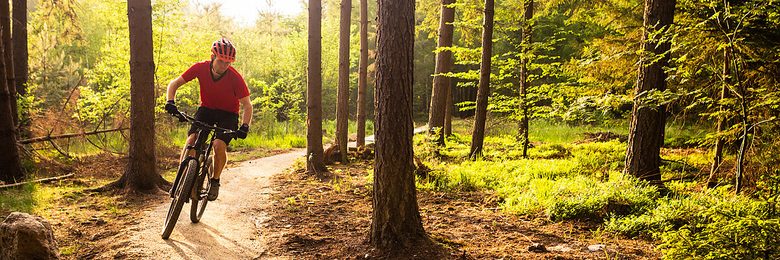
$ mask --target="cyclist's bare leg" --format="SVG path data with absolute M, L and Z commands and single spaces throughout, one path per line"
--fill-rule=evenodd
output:
M 214 179 L 219 179 L 222 171 L 226 163 L 227 159 L 226 148 L 227 146 L 224 141 L 219 139 L 215 139 L 213 143 L 214 155 Z
M 186 141 L 186 143 L 182 150 L 180 158 L 180 161 L 183 161 L 186 155 L 193 156 L 195 156 L 195 150 L 191 148 L 188 152 L 185 148 L 189 145 L 193 145 L 196 141 L 197 137 L 197 133 L 194 133 L 189 135 Z

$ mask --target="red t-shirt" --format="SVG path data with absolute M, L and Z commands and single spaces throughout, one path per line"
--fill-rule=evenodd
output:
M 235 113 L 239 114 L 239 99 L 249 96 L 249 91 L 243 77 L 231 66 L 220 78 L 215 81 L 212 77 L 210 70 L 210 61 L 199 62 L 193 65 L 180 76 L 188 82 L 195 78 L 198 78 L 200 94 L 200 106 L 212 109 L 216 109 Z

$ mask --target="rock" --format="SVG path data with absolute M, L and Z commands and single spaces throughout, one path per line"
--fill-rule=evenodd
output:
M 545 246 L 540 243 L 533 243 L 526 249 L 530 252 L 541 253 L 548 252 L 548 251 L 545 247 Z
M 556 252 L 561 252 L 566 253 L 574 250 L 574 249 L 565 244 L 558 244 L 560 245 L 553 246 L 548 248 L 549 251 Z
M 595 244 L 597 245 L 592 245 L 588 246 L 588 250 L 591 252 L 596 252 L 604 250 L 606 246 L 601 244 Z
M 18 212 L 13 212 L 0 225 L 0 260 L 13 259 L 59 259 L 58 248 L 50 225 L 47 221 L 40 217 Z

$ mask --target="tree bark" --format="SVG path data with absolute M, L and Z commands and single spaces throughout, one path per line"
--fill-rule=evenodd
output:
M 348 124 L 349 112 L 348 108 L 349 98 L 349 84 L 350 56 L 349 52 L 350 48 L 350 42 L 351 6 L 351 0 L 341 0 L 340 28 L 339 57 L 339 71 L 336 119 L 337 123 L 336 136 L 339 150 L 340 160 L 343 163 L 347 163 L 348 159 Z
M 723 137 L 718 137 L 716 141 L 713 162 L 711 166 L 710 173 L 707 182 L 707 186 L 711 188 L 717 186 L 717 174 L 720 166 L 723 160 L 723 150 L 725 141 Z M 731 59 L 730 48 L 724 49 L 723 78 L 723 82 L 720 95 L 721 102 L 728 97 L 728 90 L 729 78 L 731 74 L 730 65 Z M 726 119 L 721 113 L 718 117 L 717 128 L 717 133 L 719 134 L 726 130 Z M 719 106 L 719 110 L 722 114 L 725 107 L 721 104 Z
M 375 101 L 375 133 L 376 137 L 373 206 L 370 240 L 371 245 L 382 250 L 390 250 L 413 247 L 421 241 L 425 241 L 427 237 L 423 228 L 416 198 L 412 140 L 414 128 L 412 118 L 413 101 L 414 49 L 414 12 L 415 4 L 414 0 L 378 0 L 377 65 Z
M 13 24 L 11 28 L 13 31 L 12 38 L 14 62 L 14 73 L 15 91 L 17 96 L 22 96 L 27 94 L 28 66 L 28 53 L 27 30 L 27 0 L 13 0 Z M 18 121 L 20 136 L 25 137 L 30 136 L 29 129 L 30 122 L 28 112 L 24 108 L 21 112 L 21 117 Z
M 447 96 L 451 82 L 450 78 L 446 76 L 442 76 L 442 74 L 450 72 L 453 63 L 451 50 L 442 49 L 452 47 L 453 39 L 454 8 L 448 5 L 454 4 L 455 0 L 441 0 L 441 14 L 438 32 L 438 42 L 434 77 L 430 104 L 428 124 L 430 133 L 436 135 L 436 144 L 443 145 L 445 140 L 444 138 L 445 134 L 443 130 L 447 108 Z
M 2 30 L 2 36 L 4 44 L 3 49 L 4 47 L 5 71 L 6 79 L 9 93 L 11 96 L 11 104 L 13 120 L 13 124 L 16 129 L 19 125 L 18 108 L 17 101 L 18 97 L 14 77 L 15 77 L 14 66 L 13 43 L 11 37 L 12 30 L 11 27 L 11 17 L 10 4 L 9 0 L 2 0 L 0 3 L 0 26 L 5 29 Z M 20 139 L 20 133 L 17 129 L 15 138 Z
M 365 146 L 366 128 L 365 130 L 366 118 L 366 96 L 367 78 L 368 56 L 368 36 L 367 32 L 368 22 L 367 18 L 368 14 L 368 7 L 367 0 L 360 0 L 360 49 L 359 68 L 358 83 L 357 106 L 357 137 L 356 144 L 359 148 Z
M 6 80 L 0 80 L 0 155 L 0 181 L 7 183 L 14 183 L 24 179 L 24 174 L 21 168 L 21 164 L 18 147 L 16 143 L 17 129 L 14 124 L 13 117 L 12 103 L 11 100 L 15 97 L 10 94 L 8 83 Z M 5 59 L 0 59 L 0 79 L 6 79 Z M 4 39 L 0 38 L 0 52 L 4 52 Z M 0 30 L 6 31 L 7 27 L 0 27 Z
M 128 1 L 128 15 L 130 38 L 130 59 L 131 101 L 129 159 L 127 169 L 120 180 L 125 179 L 124 187 L 136 191 L 142 191 L 146 192 L 155 190 L 163 180 L 156 170 L 154 115 L 155 100 L 154 85 L 154 68 L 152 30 L 152 11 L 151 0 Z
M 487 113 L 488 98 L 490 94 L 490 77 L 492 50 L 493 18 L 494 10 L 494 0 L 485 0 L 484 15 L 482 38 L 482 51 L 479 83 L 476 103 L 475 120 L 472 137 L 472 141 L 469 158 L 476 159 L 482 156 L 483 143 L 484 139 Z
M 670 40 L 664 39 L 669 26 L 673 24 L 674 13 L 676 0 L 645 0 L 644 21 L 645 31 L 642 38 L 642 47 L 643 52 L 641 56 L 637 84 L 635 88 L 635 95 L 628 143 L 626 160 L 624 172 L 632 175 L 656 185 L 662 185 L 660 171 L 660 149 L 664 141 L 666 115 L 665 106 L 659 106 L 655 108 L 644 106 L 642 95 L 651 90 L 662 91 L 666 89 L 666 82 L 667 76 L 664 70 L 668 65 L 669 57 L 668 52 L 671 46 Z
M 307 113 L 307 173 L 312 174 L 319 174 L 327 171 L 324 162 L 324 151 L 322 143 L 322 78 L 321 73 L 322 69 L 321 62 L 321 11 L 322 9 L 321 0 L 309 0 L 308 37 L 308 60 Z
M 520 116 L 519 124 L 518 139 L 523 147 L 522 156 L 527 158 L 527 153 L 530 141 L 529 138 L 529 120 L 527 96 L 527 92 L 530 85 L 528 78 L 528 70 L 527 66 L 529 61 L 530 47 L 533 27 L 531 19 L 533 18 L 534 6 L 533 0 L 526 0 L 524 7 L 524 16 L 523 23 L 521 26 L 521 42 L 520 77 L 519 83 L 520 83 L 519 93 L 520 97 L 520 104 L 519 108 Z
M 447 105 L 445 110 L 444 133 L 445 137 L 448 137 L 452 135 L 452 117 L 454 105 L 453 102 L 453 96 L 454 92 L 453 88 L 456 87 L 452 83 L 452 81 L 450 81 L 450 86 L 447 87 Z

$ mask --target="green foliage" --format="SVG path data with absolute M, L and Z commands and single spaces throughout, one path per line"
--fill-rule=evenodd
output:
M 442 148 L 432 145 L 432 141 L 422 137 L 416 139 L 417 155 L 428 159 L 433 172 L 426 178 L 418 179 L 418 188 L 442 191 L 460 190 L 465 191 L 492 190 L 502 199 L 501 207 L 510 212 L 521 214 L 544 214 L 552 220 L 577 219 L 586 219 L 601 221 L 611 215 L 626 215 L 639 213 L 647 210 L 653 206 L 658 195 L 656 189 L 617 172 L 621 169 L 625 152 L 625 144 L 618 141 L 598 143 L 568 144 L 555 143 L 538 145 L 529 150 L 529 159 L 521 159 L 518 144 L 512 136 L 502 135 L 493 135 L 486 137 L 483 160 L 473 161 L 464 160 L 469 150 L 468 139 L 461 135 L 455 134 L 447 139 L 447 146 Z M 540 127 L 541 131 L 551 131 Z M 547 125 L 553 129 L 557 126 Z
M 772 259 L 780 256 L 780 241 L 776 235 L 780 230 L 780 222 L 776 213 L 772 213 L 766 202 L 756 200 L 743 196 L 734 195 L 725 188 L 700 192 L 689 192 L 679 191 L 672 197 L 659 199 L 657 207 L 644 213 L 626 217 L 613 217 L 606 224 L 606 229 L 612 231 L 631 236 L 644 236 L 656 238 L 662 243 L 659 247 L 667 259 L 690 258 L 723 259 Z

